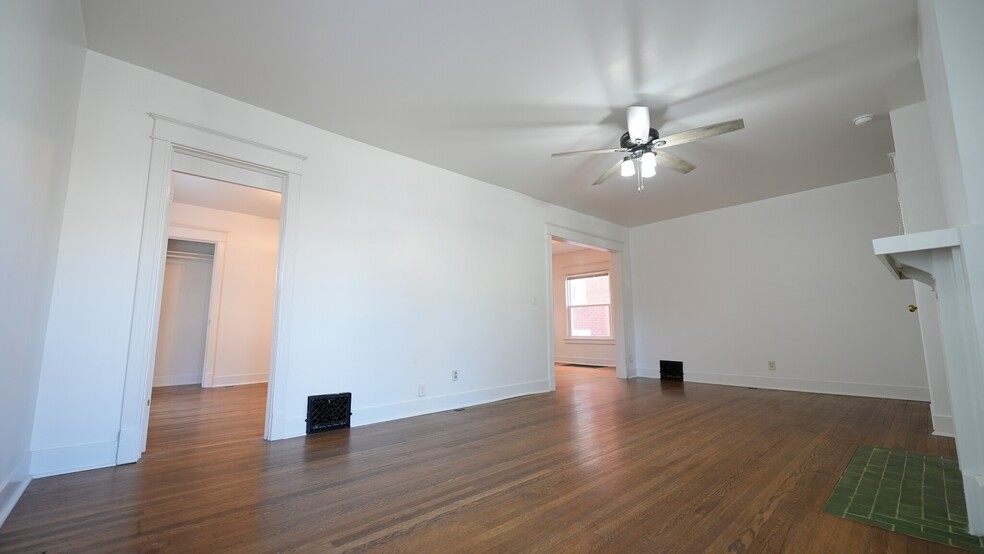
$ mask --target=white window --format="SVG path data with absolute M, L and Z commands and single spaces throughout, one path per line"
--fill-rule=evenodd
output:
M 611 311 L 610 278 L 608 272 L 569 276 L 566 281 L 568 336 L 572 338 L 587 339 L 611 339 Z

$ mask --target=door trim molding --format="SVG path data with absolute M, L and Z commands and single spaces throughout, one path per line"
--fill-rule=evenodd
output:
M 173 193 L 170 176 L 173 152 L 279 176 L 283 181 L 273 339 L 264 437 L 268 440 L 284 438 L 288 365 L 288 353 L 296 253 L 299 234 L 298 223 L 301 178 L 305 156 L 157 114 L 150 113 L 153 123 L 151 151 L 125 375 L 116 463 L 123 464 L 137 461 L 145 448 L 149 412 L 148 395 L 156 349 L 167 235 Z
M 205 354 L 201 374 L 201 387 L 206 388 L 214 387 L 214 370 L 218 341 L 218 332 L 224 270 L 227 233 L 223 232 L 198 228 L 185 225 L 175 225 L 171 224 L 169 230 L 169 238 L 173 238 L 213 244 L 214 248 L 209 294 L 208 321 L 206 328 Z

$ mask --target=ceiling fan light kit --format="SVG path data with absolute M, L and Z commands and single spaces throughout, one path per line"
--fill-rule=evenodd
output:
M 657 130 L 650 128 L 650 118 L 648 106 L 632 106 L 627 109 L 627 132 L 623 134 L 620 140 L 620 148 L 588 150 L 556 153 L 552 155 L 627 153 L 596 180 L 592 185 L 598 185 L 618 172 L 624 177 L 636 176 L 639 193 L 643 190 L 643 179 L 653 177 L 656 172 L 656 166 L 661 165 L 685 174 L 693 170 L 696 166 L 669 152 L 655 150 L 687 143 L 737 130 L 744 128 L 743 119 L 738 119 L 689 130 L 661 138 Z
M 641 175 L 644 178 L 650 178 L 655 176 L 657 163 L 656 160 L 656 154 L 650 151 L 645 153 L 640 157 Z
M 627 157 L 621 161 L 621 176 L 626 177 L 630 177 L 636 174 L 636 172 L 633 161 Z

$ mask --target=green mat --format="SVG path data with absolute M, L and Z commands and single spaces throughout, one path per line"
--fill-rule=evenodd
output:
M 984 539 L 967 534 L 967 517 L 961 476 L 956 459 L 897 450 L 861 445 L 843 473 L 823 511 L 837 516 L 934 542 L 984 553 Z

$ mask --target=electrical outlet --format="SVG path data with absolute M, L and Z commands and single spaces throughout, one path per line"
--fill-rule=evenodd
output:
M 776 371 L 776 362 L 774 361 L 768 361 L 768 370 L 772 371 Z
M 426 385 L 424 384 L 418 384 L 418 397 L 422 397 L 426 396 Z
M 452 370 L 451 373 L 451 380 L 454 381 L 458 381 L 459 375 L 459 374 L 458 370 Z

